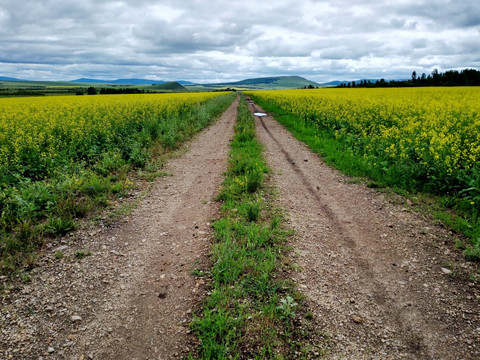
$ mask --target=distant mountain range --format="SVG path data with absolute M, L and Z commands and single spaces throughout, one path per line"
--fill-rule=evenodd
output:
M 299 76 L 284 76 L 272 77 L 252 78 L 233 82 L 198 84 L 188 81 L 183 80 L 171 82 L 162 80 L 141 79 L 136 78 L 109 80 L 92 78 L 81 78 L 70 81 L 55 82 L 47 81 L 40 82 L 8 77 L 4 77 L 0 76 L 0 81 L 17 82 L 27 83 L 32 85 L 41 84 L 47 85 L 52 84 L 64 84 L 65 87 L 69 84 L 75 84 L 85 86 L 114 85 L 125 85 L 147 86 L 158 87 L 163 84 L 170 88 L 173 83 L 177 83 L 183 87 L 184 86 L 191 90 L 213 90 L 225 88 L 252 89 L 285 89 L 311 87 L 321 87 L 322 85 Z M 181 90 L 178 86 L 177 90 Z
M 273 88 L 277 89 L 286 88 L 298 88 L 311 86 L 316 87 L 321 87 L 322 85 L 299 76 L 280 76 L 276 77 L 253 78 L 234 82 L 228 82 L 209 84 L 195 84 L 189 81 L 179 80 L 181 81 L 175 81 L 181 85 L 193 86 L 198 85 L 208 88 L 231 87 L 246 88 L 250 88 L 254 89 L 259 88 Z M 167 81 L 160 80 L 138 79 L 139 78 L 125 79 L 109 80 L 86 78 L 82 78 L 71 81 L 72 83 L 83 84 L 104 84 L 127 85 L 157 85 L 166 83 Z
M 171 87 L 174 82 L 193 90 L 210 90 L 226 88 L 249 89 L 291 89 L 309 87 L 318 87 L 337 86 L 343 83 L 348 83 L 348 81 L 334 81 L 322 84 L 315 82 L 299 76 L 284 76 L 270 77 L 252 78 L 239 81 L 230 82 L 214 83 L 198 84 L 188 81 L 183 80 L 175 81 L 170 81 L 146 79 L 134 78 L 110 80 L 91 78 L 81 78 L 69 81 L 56 82 L 48 81 L 33 81 L 9 77 L 0 76 L 0 81 L 13 82 L 19 82 L 36 84 L 41 83 L 46 85 L 51 84 L 67 84 L 90 85 L 97 86 L 102 84 L 107 85 L 121 85 L 153 86 L 157 86 L 168 83 L 167 87 Z
M 82 78 L 69 81 L 60 81 L 64 83 L 89 84 L 104 84 L 127 85 L 155 85 L 167 83 L 171 81 L 157 80 L 141 79 L 135 78 L 127 79 L 107 80 L 103 79 L 86 78 Z M 21 79 L 17 78 L 0 76 L 0 81 L 25 82 L 34 82 L 30 80 Z M 194 83 L 189 81 L 180 80 L 176 82 L 182 85 L 194 85 Z
M 8 77 L 0 76 L 0 81 L 27 81 L 27 80 L 20 79 L 16 78 Z
M 162 84 L 170 81 L 158 80 L 154 80 L 134 78 L 128 79 L 107 80 L 101 79 L 85 78 L 82 78 L 70 81 L 70 82 L 74 83 L 93 84 L 105 84 L 128 85 L 153 85 Z M 176 82 L 182 85 L 193 85 L 195 84 L 189 81 L 180 80 Z

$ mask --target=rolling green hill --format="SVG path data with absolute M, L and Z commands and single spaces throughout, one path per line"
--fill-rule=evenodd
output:
M 167 90 L 179 92 L 184 91 L 188 91 L 187 88 L 186 88 L 177 82 L 165 82 L 165 83 L 153 85 L 148 87 L 149 88 L 145 87 L 145 89 L 152 90 Z
M 279 76 L 277 77 L 271 77 L 247 79 L 241 81 L 211 84 L 207 84 L 191 86 L 187 86 L 188 89 L 195 90 L 207 90 L 227 88 L 234 88 L 240 90 L 252 90 L 275 89 L 293 89 L 307 87 L 311 86 L 315 87 L 319 87 L 322 85 L 299 76 Z
M 9 96 L 33 96 L 56 95 L 69 95 L 82 94 L 86 93 L 88 87 L 95 87 L 100 94 L 102 90 L 106 90 L 105 94 L 124 93 L 129 93 L 128 90 L 138 90 L 149 92 L 184 92 L 189 90 L 177 82 L 164 82 L 160 84 L 150 85 L 122 85 L 101 83 L 59 82 L 43 81 L 11 80 L 4 80 L 5 78 L 0 81 L 0 97 Z M 126 92 L 122 92 L 122 90 L 127 90 Z

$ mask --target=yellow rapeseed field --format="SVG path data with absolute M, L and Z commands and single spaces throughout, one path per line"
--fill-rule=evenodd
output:
M 427 174 L 431 172 L 449 174 L 461 169 L 470 169 L 480 161 L 480 87 L 454 87 L 452 88 L 330 89 L 271 91 L 257 91 L 254 95 L 308 122 L 313 122 L 323 129 L 331 130 L 337 138 L 344 140 L 351 151 L 360 152 L 366 157 L 371 155 L 389 158 L 392 162 L 409 160 L 424 168 Z
M 171 94 L 110 95 L 106 96 L 68 96 L 17 98 L 0 98 L 0 167 L 13 168 L 29 165 L 33 166 L 34 159 L 49 159 L 54 162 L 58 154 L 69 152 L 78 154 L 92 152 L 95 147 L 117 141 L 127 141 L 118 135 L 132 134 L 146 121 L 161 118 L 175 118 L 199 103 L 219 95 L 219 93 L 179 93 Z
M 271 91 L 257 91 L 247 93 L 268 111 L 273 111 L 278 120 L 315 151 L 323 155 L 327 162 L 352 175 L 370 177 L 369 186 L 375 187 L 384 185 L 403 189 L 413 193 L 424 192 L 438 196 L 439 209 L 454 208 L 456 213 L 437 211 L 435 215 L 470 238 L 472 244 L 465 246 L 464 254 L 468 258 L 478 262 L 480 255 L 480 87 L 419 87 L 413 88 L 348 88 Z
M 62 236 L 75 229 L 78 220 L 109 205 L 111 200 L 124 196 L 135 183 L 135 179 L 154 180 L 158 175 L 163 162 L 157 155 L 174 149 L 214 120 L 233 100 L 234 94 L 209 93 L 148 94 L 6 98 L 0 99 L 0 275 L 12 273 L 28 264 L 32 264 L 39 249 L 47 237 Z

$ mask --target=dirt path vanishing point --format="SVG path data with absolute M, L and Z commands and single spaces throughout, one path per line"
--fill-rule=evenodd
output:
M 295 230 L 297 239 L 293 246 L 296 253 L 296 260 L 302 270 L 292 275 L 307 298 L 319 327 L 330 335 L 332 344 L 327 357 L 333 359 L 480 359 L 480 286 L 468 280 L 469 271 L 475 271 L 454 249 L 454 236 L 448 231 L 410 210 L 408 203 L 394 204 L 395 198 L 388 200 L 385 195 L 359 184 L 350 183 L 348 178 L 330 168 L 271 117 L 256 118 L 258 137 L 265 146 L 267 161 L 273 172 L 272 176 L 279 189 L 280 206 L 289 214 L 290 224 Z M 250 105 L 251 110 L 264 112 L 258 105 Z
M 85 234 L 79 233 L 50 248 L 45 256 L 44 263 L 34 270 L 33 281 L 21 291 L 4 300 L 0 313 L 1 317 L 0 352 L 0 359 L 170 359 L 184 357 L 190 349 L 187 345 L 195 341 L 188 328 L 195 307 L 204 295 L 205 285 L 189 273 L 196 267 L 205 266 L 210 249 L 210 222 L 218 212 L 218 205 L 212 200 L 217 193 L 226 170 L 230 142 L 232 138 L 238 103 L 238 98 L 216 123 L 195 137 L 187 154 L 169 160 L 164 170 L 173 175 L 160 178 L 148 196 L 124 222 L 96 233 Z M 77 249 L 86 249 L 93 254 L 81 260 L 72 261 L 56 260 L 54 254 L 60 250 L 72 259 Z

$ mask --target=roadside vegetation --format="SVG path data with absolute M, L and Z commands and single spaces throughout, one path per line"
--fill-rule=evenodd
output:
M 191 326 L 201 342 L 199 359 L 234 359 L 245 358 L 268 359 L 313 359 L 321 354 L 321 349 L 309 344 L 309 337 L 314 330 L 308 328 L 311 314 L 304 315 L 301 296 L 290 281 L 282 276 L 282 269 L 289 266 L 286 256 L 289 250 L 285 244 L 289 234 L 285 227 L 282 214 L 274 208 L 272 201 L 274 189 L 265 183 L 265 176 L 268 172 L 260 144 L 256 140 L 254 120 L 243 99 L 239 106 L 234 138 L 232 142 L 228 170 L 218 200 L 222 202 L 221 217 L 213 224 L 216 240 L 212 247 L 212 268 L 207 274 L 211 279 L 211 289 L 201 311 L 194 319 Z
M 389 187 L 412 198 L 425 198 L 425 194 L 429 195 L 430 210 L 448 226 L 463 233 L 471 240 L 469 244 L 458 242 L 468 260 L 480 261 L 480 169 L 478 163 L 480 156 L 480 130 L 478 120 L 478 88 L 417 88 L 413 89 L 328 89 L 304 91 L 300 90 L 271 92 L 265 91 L 247 93 L 265 110 L 273 113 L 276 120 L 283 124 L 300 140 L 306 143 L 328 163 L 350 175 L 371 178 L 370 187 Z
M 33 266 L 37 255 L 47 238 L 64 235 L 77 228 L 79 220 L 89 216 L 110 205 L 112 200 L 124 197 L 137 181 L 150 180 L 162 175 L 160 169 L 165 156 L 218 117 L 233 102 L 234 94 L 218 94 L 135 95 L 113 95 L 97 101 L 98 97 L 59 97 L 20 99 L 1 99 L 0 128 L 2 132 L 0 139 L 0 273 L 4 275 L 19 275 Z

